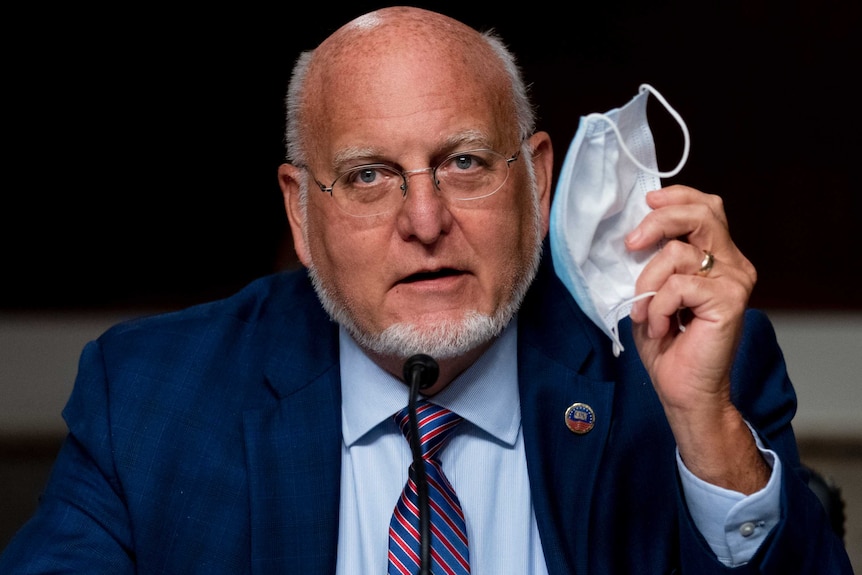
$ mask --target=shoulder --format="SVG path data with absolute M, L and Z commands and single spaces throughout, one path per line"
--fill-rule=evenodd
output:
M 273 392 L 267 384 L 267 370 L 276 365 L 282 372 L 294 374 L 316 362 L 325 366 L 337 360 L 337 330 L 321 307 L 304 271 L 280 273 L 258 279 L 230 297 L 171 312 L 143 317 L 117 324 L 86 345 L 81 355 L 75 386 L 64 413 L 71 428 L 78 421 L 87 421 L 95 406 L 104 405 L 105 411 L 118 410 L 130 421 L 140 421 L 142 426 L 153 420 L 178 422 L 177 416 L 197 417 L 206 422 L 201 428 L 227 421 L 243 410 L 270 401 Z
M 301 362 L 312 345 L 329 349 L 337 339 L 337 333 L 320 304 L 304 270 L 273 274 L 256 280 L 229 297 L 170 312 L 141 317 L 120 323 L 110 328 L 85 348 L 82 359 L 92 371 L 95 367 L 107 380 L 115 383 L 134 380 L 139 384 L 176 385 L 181 377 L 185 386 L 196 382 L 233 382 L 237 385 L 259 374 L 261 369 L 274 354 L 288 352 Z
M 99 341 L 104 344 L 121 339 L 158 335 L 172 339 L 183 336 L 194 337 L 221 331 L 233 331 L 246 334 L 252 331 L 279 329 L 285 326 L 285 318 L 290 318 L 289 325 L 296 325 L 297 320 L 307 316 L 309 322 L 319 321 L 325 315 L 310 284 L 307 274 L 304 270 L 282 272 L 262 277 L 250 283 L 231 296 L 178 310 L 143 316 L 128 320 L 113 326 L 100 336 Z

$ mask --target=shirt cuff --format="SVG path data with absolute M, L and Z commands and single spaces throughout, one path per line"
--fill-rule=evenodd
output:
M 774 451 L 765 448 L 756 433 L 752 430 L 757 446 L 765 460 L 772 470 L 769 481 L 763 489 L 747 496 L 739 492 L 723 488 L 703 481 L 686 468 L 677 449 L 676 458 L 684 494 L 693 521 L 721 563 L 732 568 L 747 563 L 752 558 L 771 530 L 779 522 L 781 510 L 780 506 L 781 462 Z

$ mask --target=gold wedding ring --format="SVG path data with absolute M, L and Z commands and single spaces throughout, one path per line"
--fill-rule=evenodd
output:
M 714 264 L 714 256 L 710 251 L 703 250 L 704 257 L 701 262 L 700 267 L 697 273 L 699 275 L 704 276 L 708 275 Z

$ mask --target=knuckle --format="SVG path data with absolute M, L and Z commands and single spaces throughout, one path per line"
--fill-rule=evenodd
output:
M 708 194 L 707 199 L 708 205 L 711 210 L 716 213 L 724 213 L 724 202 L 722 197 L 718 195 L 714 194 Z
M 685 257 L 686 255 L 690 255 L 691 246 L 687 243 L 679 239 L 674 239 L 668 241 L 662 249 L 662 251 L 666 253 L 666 257 L 668 257 L 675 261 Z

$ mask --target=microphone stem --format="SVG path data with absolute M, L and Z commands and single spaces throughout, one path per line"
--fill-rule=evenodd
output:
M 420 575 L 430 575 L 430 522 L 428 496 L 428 488 L 425 465 L 421 449 L 416 408 L 417 397 L 421 382 L 423 367 L 415 366 L 412 370 L 411 376 L 408 417 L 411 434 L 411 446 L 416 483 L 419 512 L 420 550 Z

